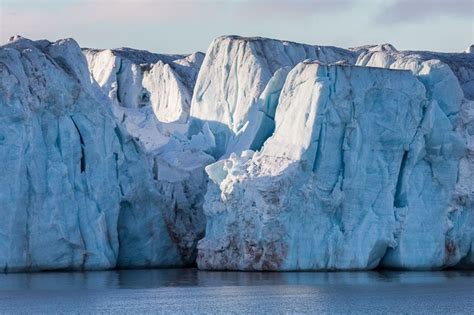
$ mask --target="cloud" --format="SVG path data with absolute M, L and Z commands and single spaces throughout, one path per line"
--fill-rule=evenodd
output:
M 354 5 L 355 0 L 295 0 L 291 1 L 285 0 L 250 0 L 248 1 L 241 2 L 243 5 L 240 12 L 241 14 L 254 16 L 259 15 L 262 19 L 273 15 L 288 17 L 304 17 L 322 13 L 337 12 Z
M 375 21 L 378 23 L 395 23 L 414 22 L 442 16 L 463 17 L 472 18 L 474 15 L 474 0 L 395 0 L 390 4 L 376 17 Z

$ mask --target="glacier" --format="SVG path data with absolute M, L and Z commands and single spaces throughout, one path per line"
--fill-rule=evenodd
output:
M 0 164 L 0 208 L 5 218 L 0 224 L 0 268 L 6 272 L 48 270 L 98 270 L 119 268 L 181 267 L 196 264 L 202 269 L 255 270 L 363 270 L 377 268 L 413 269 L 474 268 L 474 57 L 471 46 L 460 54 L 422 51 L 399 51 L 389 44 L 344 48 L 309 45 L 257 37 L 222 36 L 213 41 L 205 54 L 167 55 L 128 48 L 104 49 L 81 48 L 74 40 L 33 41 L 19 37 L 0 47 Z

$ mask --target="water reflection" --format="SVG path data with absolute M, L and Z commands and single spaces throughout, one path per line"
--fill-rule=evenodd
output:
M 50 272 L 23 274 L 0 274 L 0 290 L 62 290 L 93 289 L 97 290 L 118 289 L 141 289 L 167 287 L 210 287 L 282 285 L 331 286 L 339 285 L 346 286 L 383 284 L 440 283 L 446 283 L 450 281 L 457 281 L 461 278 L 471 281 L 474 275 L 473 271 L 412 272 L 383 271 L 361 272 L 287 272 L 283 273 L 273 272 L 225 272 L 199 271 L 195 269 L 157 269 L 153 270 L 127 270 L 96 272 Z

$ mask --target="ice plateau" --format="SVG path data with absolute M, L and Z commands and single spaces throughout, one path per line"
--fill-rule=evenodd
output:
M 102 50 L 82 48 L 71 39 L 54 42 L 32 41 L 18 37 L 0 47 L 0 210 L 4 218 L 0 223 L 0 266 L 5 272 L 68 269 L 97 269 L 183 266 L 195 263 L 202 269 L 263 270 L 335 270 L 385 268 L 417 269 L 474 268 L 474 58 L 472 46 L 462 53 L 442 53 L 419 51 L 399 51 L 389 44 L 346 48 L 307 45 L 270 39 L 222 36 L 212 42 L 206 54 L 166 55 L 126 48 Z

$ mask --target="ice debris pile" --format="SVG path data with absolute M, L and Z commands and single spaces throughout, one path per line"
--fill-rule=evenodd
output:
M 0 161 L 5 167 L 0 168 L 0 210 L 4 218 L 0 223 L 0 268 L 6 272 L 63 269 L 95 269 L 184 266 L 196 263 L 202 269 L 261 270 L 336 270 L 369 269 L 377 267 L 412 269 L 473 268 L 474 264 L 474 61 L 472 46 L 462 53 L 399 51 L 389 44 L 344 49 L 259 38 L 224 36 L 213 41 L 205 54 L 165 55 L 125 48 L 109 50 L 82 49 L 71 39 L 53 43 L 16 38 L 0 48 Z

